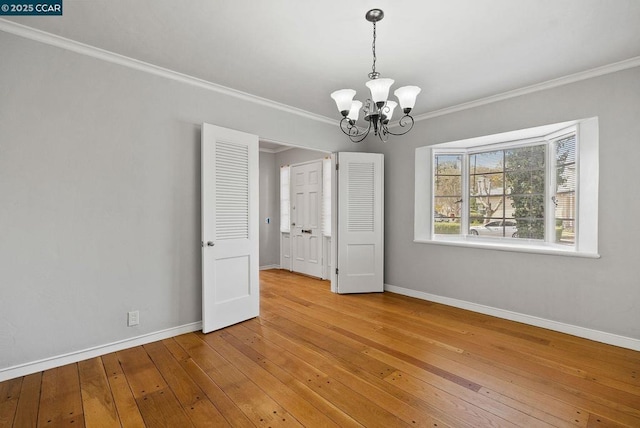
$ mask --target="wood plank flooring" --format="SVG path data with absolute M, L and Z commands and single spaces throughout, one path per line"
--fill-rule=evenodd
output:
M 329 283 L 279 270 L 261 271 L 261 317 L 207 335 L 192 333 L 0 383 L 0 427 L 344 427 L 640 427 L 640 353 L 392 293 L 342 296 L 330 293 Z

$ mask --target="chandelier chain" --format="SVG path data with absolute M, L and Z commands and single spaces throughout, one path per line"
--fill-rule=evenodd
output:
M 376 59 L 377 61 L 376 52 L 376 23 L 374 20 L 373 25 L 373 34 L 372 51 L 373 55 L 372 74 L 373 76 L 377 75 L 376 70 Z

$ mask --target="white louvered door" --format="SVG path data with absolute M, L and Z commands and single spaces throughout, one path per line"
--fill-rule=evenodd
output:
M 259 315 L 258 234 L 258 136 L 219 127 L 204 123 L 202 129 L 202 221 L 203 315 L 203 332 L 209 332 L 255 317 Z
M 338 176 L 338 190 L 337 223 L 338 227 L 337 258 L 338 275 L 336 276 L 338 293 L 384 292 L 384 279 L 383 275 L 384 257 L 384 158 L 382 154 L 364 153 L 351 153 L 339 152 L 337 161 L 339 165 Z

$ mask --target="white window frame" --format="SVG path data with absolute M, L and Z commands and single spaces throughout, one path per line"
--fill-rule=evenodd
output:
M 422 147 L 416 148 L 415 161 L 415 195 L 414 242 L 421 243 L 491 249 L 507 251 L 539 253 L 598 258 L 598 185 L 599 179 L 598 158 L 599 154 L 598 117 L 544 126 Z M 576 132 L 576 149 L 577 173 L 576 184 L 575 245 L 563 245 L 552 242 L 554 227 L 554 218 L 546 218 L 546 240 L 506 239 L 471 236 L 465 232 L 469 230 L 468 215 L 468 179 L 468 165 L 463 160 L 462 165 L 463 184 L 462 188 L 463 202 L 460 235 L 434 235 L 433 194 L 434 155 L 438 153 L 469 155 L 468 154 L 507 147 L 524 146 L 542 142 L 546 144 L 572 131 Z M 547 150 L 547 177 L 555 176 L 549 172 L 555 167 L 555 155 L 552 150 Z M 549 195 L 546 202 L 546 212 L 555 212 L 549 204 L 553 204 Z M 547 193 L 555 192 L 552 179 L 547 182 Z

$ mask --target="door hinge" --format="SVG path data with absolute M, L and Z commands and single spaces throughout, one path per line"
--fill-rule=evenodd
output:
M 339 170 L 339 165 L 340 164 L 336 163 L 336 170 Z
M 339 270 L 337 267 L 335 270 L 335 274 L 338 275 L 339 274 Z

